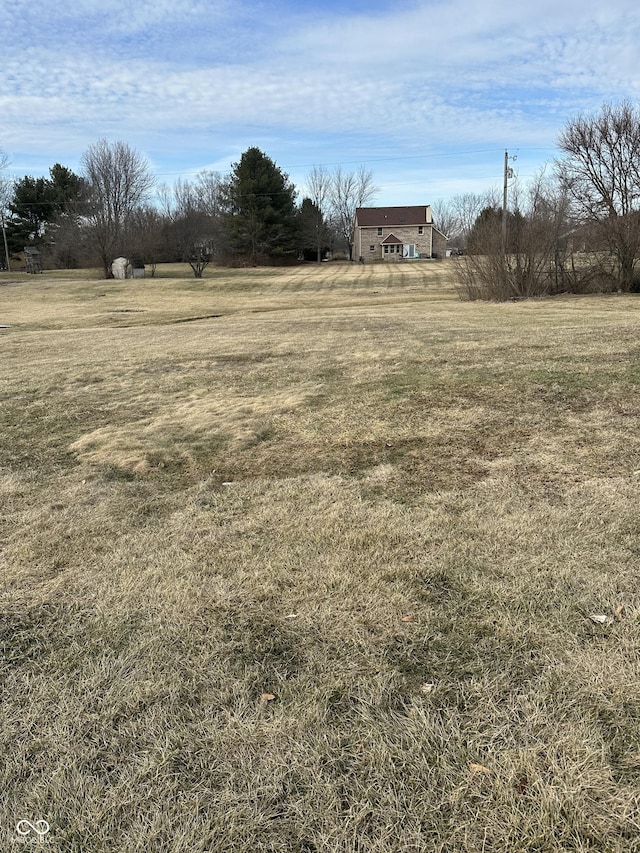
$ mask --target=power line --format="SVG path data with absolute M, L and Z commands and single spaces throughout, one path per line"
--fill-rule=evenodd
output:
M 360 160 L 324 163 L 301 164 L 294 166 L 283 166 L 278 168 L 286 172 L 292 169 L 297 169 L 319 167 L 335 167 L 353 165 L 362 165 L 379 162 L 392 162 L 468 156 L 501 153 L 504 149 L 490 148 L 488 149 L 471 149 L 447 152 L 434 152 L 417 155 L 395 156 L 372 158 Z M 190 170 L 170 172 L 153 172 L 156 178 L 174 175 L 186 180 L 197 178 L 200 174 L 209 172 L 218 175 L 223 179 L 233 174 L 231 169 L 224 172 L 203 167 L 198 169 L 194 168 Z M 385 182 L 379 189 L 381 190 L 415 184 L 415 180 Z M 425 186 L 450 183 L 452 178 L 425 178 L 420 182 Z M 556 151 L 556 148 L 542 147 L 515 149 L 519 152 Z M 500 176 L 497 172 L 489 175 L 474 175 L 472 180 L 497 180 Z M 42 201 L 34 201 L 19 205 L 31 208 L 42 206 L 49 206 L 52 202 Z M 157 200 L 161 197 L 155 193 L 150 197 Z M 20 179 L 16 177 L 15 182 L 19 183 Z M 278 193 L 270 193 L 264 195 L 274 195 Z
M 369 163 L 398 162 L 443 158 L 474 156 L 484 154 L 495 154 L 503 152 L 503 148 L 490 148 L 488 149 L 469 149 L 452 151 L 424 153 L 415 155 L 368 157 L 363 159 L 335 161 L 320 163 L 307 163 L 278 166 L 283 170 L 288 170 L 319 167 L 335 167 L 355 165 L 365 165 Z M 214 170 L 204 166 L 172 171 L 159 171 L 153 172 L 157 178 L 175 176 L 188 178 L 194 177 L 203 172 L 214 172 L 223 176 L 231 174 L 232 170 Z M 549 146 L 541 146 L 516 149 L 523 152 L 550 151 L 557 151 L 557 148 Z
M 459 151 L 427 153 L 414 155 L 399 156 L 369 157 L 364 159 L 317 163 L 306 163 L 291 165 L 284 164 L 278 167 L 285 170 L 319 167 L 330 167 L 354 165 L 365 165 L 369 163 L 384 162 L 391 162 L 462 156 L 470 156 L 482 154 L 502 154 L 503 148 L 491 148 L 489 149 L 471 149 Z M 201 172 L 212 171 L 217 172 L 218 170 L 194 167 L 190 169 L 180 171 L 156 172 L 156 176 L 163 177 L 175 175 L 182 176 L 196 175 Z M 524 152 L 547 151 L 557 151 L 557 147 L 547 146 L 515 149 Z M 224 175 L 230 174 L 231 170 L 225 170 L 218 173 Z

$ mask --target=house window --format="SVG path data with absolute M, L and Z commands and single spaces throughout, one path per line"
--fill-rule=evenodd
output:
M 377 230 L 377 236 L 382 236 L 383 231 L 382 227 L 378 227 Z
M 370 245 L 369 250 L 370 252 L 374 252 L 375 250 L 375 245 Z
M 418 229 L 418 233 L 419 235 L 423 235 L 424 231 L 424 227 L 423 226 L 419 226 Z
M 384 247 L 384 254 L 388 254 L 389 252 L 389 247 L 390 246 L 386 245 Z

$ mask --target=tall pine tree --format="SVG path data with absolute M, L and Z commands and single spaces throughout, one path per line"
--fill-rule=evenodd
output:
M 295 203 L 295 188 L 288 176 L 280 170 L 272 160 L 256 147 L 251 147 L 243 154 L 239 162 L 233 165 L 231 175 L 225 187 L 225 196 L 227 211 L 225 223 L 230 247 L 233 252 L 248 256 L 252 264 L 256 265 L 263 259 L 282 259 L 296 254 L 298 222 Z
M 7 226 L 8 238 L 12 251 L 18 251 L 28 244 L 37 244 L 42 242 L 51 226 L 65 213 L 77 213 L 86 193 L 85 181 L 67 168 L 56 163 L 50 170 L 50 178 L 26 176 L 14 183 L 13 197 L 9 204 L 10 217 Z
M 302 256 L 308 261 L 316 260 L 319 264 L 328 246 L 328 230 L 321 209 L 312 199 L 305 197 L 298 211 L 299 232 L 298 241 Z

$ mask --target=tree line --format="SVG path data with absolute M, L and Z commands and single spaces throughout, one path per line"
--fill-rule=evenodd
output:
M 321 261 L 329 252 L 352 256 L 352 225 L 356 207 L 369 204 L 377 192 L 371 172 L 363 168 L 353 172 L 314 166 L 308 179 L 308 192 L 298 204 L 296 187 L 270 157 L 254 146 L 244 152 L 227 177 L 205 169 L 191 180 L 179 179 L 172 185 L 157 185 L 146 158 L 125 143 L 100 140 L 85 151 L 80 175 L 57 163 L 49 171 L 49 177 L 27 177 L 0 185 L 0 207 L 3 211 L 3 231 L 9 256 L 35 245 L 45 254 L 48 265 L 63 268 L 98 265 L 107 277 L 115 257 L 140 258 L 154 271 L 159 262 L 186 262 L 198 278 L 212 261 L 233 265 L 284 264 L 303 259 Z M 0 156 L 0 175 L 8 162 Z
M 100 265 L 107 276 L 114 257 L 141 257 L 153 270 L 159 261 L 184 261 L 199 278 L 210 261 L 229 264 L 288 263 L 302 258 L 319 261 L 329 252 L 343 251 L 351 260 L 355 208 L 370 205 L 377 192 L 372 173 L 363 168 L 353 172 L 316 166 L 310 171 L 301 203 L 289 176 L 255 146 L 244 152 L 227 177 L 205 170 L 194 178 L 156 187 L 148 162 L 125 143 L 100 140 L 84 153 L 80 175 L 57 163 L 50 170 L 49 178 L 27 176 L 12 183 L 6 180 L 7 157 L 0 152 L 0 214 L 8 253 L 20 251 L 25 245 L 40 245 L 51 265 L 64 267 Z M 508 299 L 567 292 L 640 291 L 640 108 L 627 102 L 603 105 L 598 112 L 569 120 L 558 138 L 559 157 L 527 183 L 511 182 L 506 208 L 495 189 L 482 194 L 466 193 L 432 205 L 435 225 L 465 252 L 458 266 L 460 291 L 465 298 Z M 154 190 L 160 203 L 150 203 Z
M 466 298 L 503 300 L 570 292 L 640 292 L 640 108 L 629 102 L 603 105 L 597 113 L 574 117 L 565 126 L 557 141 L 560 156 L 526 184 L 516 181 L 509 188 L 509 204 L 505 210 L 496 189 L 480 195 L 463 194 L 436 208 L 436 216 L 465 250 L 465 259 L 458 264 L 460 291 Z

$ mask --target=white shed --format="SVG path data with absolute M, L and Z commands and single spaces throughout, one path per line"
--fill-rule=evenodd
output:
M 122 257 L 118 257 L 112 262 L 111 269 L 114 279 L 123 279 L 127 278 L 128 259 Z
M 145 277 L 145 265 L 140 259 L 129 259 L 121 257 L 116 259 L 112 262 L 111 269 L 114 279 L 142 278 Z

